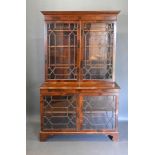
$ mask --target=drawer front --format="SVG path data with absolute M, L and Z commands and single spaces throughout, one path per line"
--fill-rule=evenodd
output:
M 75 129 L 76 127 L 76 111 L 77 103 L 76 95 L 51 96 L 47 95 L 42 97 L 42 126 L 43 130 L 62 130 Z
M 118 94 L 118 90 L 116 89 L 42 89 L 41 88 L 40 93 L 44 95 L 50 94 L 51 95 L 58 95 L 62 94 L 60 95 L 73 94 L 77 94 L 88 95 L 86 94 L 92 95 L 96 95 L 94 94 L 99 95 L 112 95 L 116 94 L 116 95 Z
M 70 94 L 76 94 L 80 91 L 78 91 L 74 89 L 41 89 L 40 92 L 42 95 L 65 95 L 63 96 Z

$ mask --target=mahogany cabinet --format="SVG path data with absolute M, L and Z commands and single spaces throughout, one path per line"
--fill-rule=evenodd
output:
M 115 81 L 115 64 L 116 42 L 116 22 L 119 11 L 42 11 L 45 22 L 44 41 L 45 53 L 45 81 L 40 88 L 40 113 L 41 123 L 40 140 L 42 141 L 46 140 L 48 136 L 60 134 L 103 134 L 107 135 L 114 140 L 117 141 L 119 136 L 118 129 L 118 103 L 119 87 Z

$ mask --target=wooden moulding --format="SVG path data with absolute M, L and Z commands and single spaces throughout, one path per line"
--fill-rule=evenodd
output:
M 71 132 L 59 131 L 61 132 L 50 131 L 46 132 L 48 131 L 44 132 L 46 131 L 40 131 L 40 141 L 46 141 L 50 136 L 59 135 L 75 135 L 79 134 L 77 135 L 84 134 L 102 134 L 106 135 L 112 140 L 116 142 L 119 140 L 119 132 L 107 132 L 109 131 L 105 132 L 107 131 L 102 132 L 96 131 L 88 131 L 90 132 L 86 131 L 71 131 L 73 132 L 69 131 Z
M 120 87 L 115 83 L 96 82 L 68 82 L 70 83 L 65 82 L 61 82 L 51 83 L 46 82 L 42 84 L 40 88 L 40 93 L 43 95 L 59 95 L 74 94 L 91 95 L 95 96 L 98 95 L 118 95 Z
M 62 82 L 45 82 L 41 85 L 40 89 L 42 90 L 47 89 L 60 89 L 58 90 L 63 89 L 63 90 L 72 89 L 76 89 L 80 90 L 81 88 L 81 90 L 86 89 L 92 90 L 96 89 L 109 90 L 109 89 L 114 90 L 119 90 L 120 88 L 117 84 L 116 82 L 108 82 L 102 81 L 98 82 L 100 81 L 95 82 L 89 81 L 91 82 L 66 82 L 60 81 Z
M 41 11 L 41 12 L 44 16 L 45 17 L 45 21 L 52 21 L 50 20 L 55 21 L 61 20 L 68 21 L 76 21 L 80 20 L 89 21 L 91 20 L 102 21 L 100 20 L 105 21 L 103 20 L 108 21 L 116 21 L 117 19 L 117 15 L 118 15 L 120 11 Z
M 67 14 L 73 15 L 71 14 L 77 15 L 81 14 L 82 15 L 87 14 L 85 15 L 90 14 L 95 14 L 93 15 L 103 14 L 116 15 L 120 13 L 120 11 L 119 10 L 115 11 L 117 10 L 110 11 L 106 10 L 108 11 L 42 11 L 40 12 L 44 15 L 69 15 Z

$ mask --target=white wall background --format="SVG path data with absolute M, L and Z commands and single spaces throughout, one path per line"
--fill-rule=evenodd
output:
M 86 11 L 115 10 L 120 10 L 121 12 L 118 17 L 117 28 L 117 36 L 116 69 L 116 82 L 120 85 L 121 89 L 120 94 L 119 115 L 119 119 L 123 119 L 128 120 L 128 1 L 126 0 L 27 0 L 27 14 L 26 18 L 27 22 L 27 54 L 26 58 L 27 64 L 26 63 L 27 77 L 27 114 L 39 114 L 39 87 L 44 80 L 44 51 L 43 44 L 44 40 L 43 36 L 44 30 L 44 26 L 43 15 L 39 12 L 42 11 Z

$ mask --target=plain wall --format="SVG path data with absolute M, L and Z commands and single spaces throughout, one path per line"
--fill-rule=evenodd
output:
M 126 0 L 27 0 L 27 18 L 26 16 L 27 24 L 27 51 L 26 60 L 27 62 L 26 67 L 27 75 L 26 73 L 27 85 L 27 115 L 35 115 L 40 113 L 39 91 L 39 87 L 44 81 L 44 35 L 43 37 L 44 29 L 44 21 L 43 16 L 40 11 L 93 11 L 110 10 L 120 10 L 121 12 L 118 17 L 117 28 L 117 36 L 116 59 L 116 81 L 121 88 L 120 92 L 119 105 L 119 120 L 128 120 L 128 1 Z

